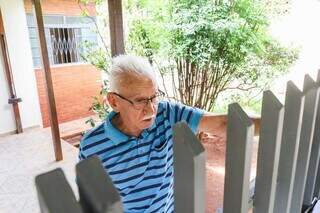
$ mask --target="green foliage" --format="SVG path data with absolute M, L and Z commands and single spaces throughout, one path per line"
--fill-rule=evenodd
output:
M 123 5 L 129 31 L 126 44 L 127 52 L 148 57 L 149 61 L 160 70 L 163 82 L 167 96 L 178 100 L 188 105 L 202 108 L 208 110 L 214 110 L 218 96 L 225 103 L 232 101 L 237 101 L 258 111 L 261 91 L 269 87 L 275 78 L 287 72 L 298 56 L 298 50 L 291 47 L 284 47 L 270 36 L 268 30 L 270 18 L 283 15 L 288 9 L 288 3 L 284 0 L 166 0 L 159 1 L 149 0 L 126 0 Z M 110 59 L 107 48 L 103 49 L 91 49 L 90 45 L 83 44 L 88 51 L 84 58 L 101 70 L 108 71 Z M 105 116 L 106 109 L 99 99 L 94 101 L 93 108 L 99 116 Z M 218 104 L 219 109 L 225 108 L 226 104 Z M 170 81 L 163 80 L 168 76 L 172 77 Z M 106 92 L 106 81 L 102 93 Z M 172 92 L 166 89 L 168 87 L 172 88 Z M 100 4 L 101 0 L 94 0 Z
M 104 44 L 100 47 L 95 43 L 88 41 L 83 41 L 80 46 L 81 50 L 81 56 L 83 60 L 93 65 L 98 69 L 102 71 L 107 74 L 109 70 L 111 59 L 108 46 L 106 44 L 102 35 L 101 29 L 99 29 L 95 18 L 90 16 L 87 6 L 92 5 L 98 6 L 103 4 L 104 0 L 78 0 L 79 7 L 82 9 L 81 15 L 85 17 L 89 18 L 94 22 L 96 27 L 95 31 L 100 38 L 100 43 Z M 100 93 L 93 97 L 93 102 L 90 110 L 95 113 L 97 118 L 90 118 L 85 122 L 88 123 L 94 128 L 95 124 L 105 119 L 107 115 L 110 110 L 109 106 L 106 104 L 105 98 L 107 91 L 108 80 L 104 80 L 101 84 L 101 88 Z
M 289 67 L 297 58 L 297 49 L 283 47 L 268 34 L 269 20 L 268 14 L 270 3 L 266 1 L 248 0 L 220 1 L 204 0 L 185 0 L 163 1 L 161 9 L 154 7 L 152 11 L 147 5 L 149 1 L 145 0 L 137 8 L 149 14 L 147 18 L 136 17 L 138 24 L 133 24 L 130 33 L 134 46 L 139 48 L 133 49 L 137 53 L 148 57 L 152 56 L 151 60 L 167 60 L 171 68 L 159 67 L 165 72 L 177 77 L 172 86 L 176 91 L 174 97 L 186 104 L 212 110 L 219 94 L 229 89 L 237 89 L 245 91 L 265 87 L 271 82 L 273 78 L 287 71 Z M 164 36 L 159 36 L 159 31 Z M 167 13 L 158 11 L 167 11 Z M 173 64 L 175 68 L 171 69 Z
M 129 32 L 127 46 L 128 51 L 138 55 L 144 56 L 148 58 L 150 62 L 153 62 L 154 57 L 158 56 L 160 54 L 167 54 L 169 45 L 168 40 L 169 33 L 165 25 L 167 21 L 169 11 L 165 10 L 168 8 L 167 1 L 133 0 L 128 0 L 126 8 L 128 12 L 129 19 L 128 22 L 129 28 Z
M 109 65 L 111 58 L 108 52 L 104 49 L 100 47 L 97 47 L 97 45 L 89 41 L 84 41 L 81 45 L 81 47 L 83 50 L 81 54 L 81 57 L 87 62 L 93 65 L 99 69 L 107 73 L 109 69 Z
M 102 87 L 98 96 L 93 97 L 93 102 L 91 107 L 90 108 L 91 111 L 94 112 L 97 117 L 97 119 L 91 118 L 86 121 L 86 123 L 89 123 L 93 128 L 97 122 L 98 123 L 103 120 L 105 120 L 105 119 L 110 111 L 110 107 L 108 105 L 106 101 L 107 88 L 108 82 L 107 80 L 104 80 L 102 84 Z
M 137 20 L 131 24 L 134 30 L 134 31 L 129 34 L 129 39 L 132 46 L 133 51 L 134 51 L 139 55 L 143 55 L 149 58 L 151 62 L 154 55 L 154 50 L 159 48 L 159 43 L 156 39 L 152 38 L 154 36 L 153 32 L 154 28 L 151 26 L 146 26 L 146 24 L 151 24 L 149 23 L 144 23 L 139 20 Z
M 245 60 L 245 56 L 248 52 L 259 51 L 259 45 L 258 32 L 256 26 L 264 27 L 265 24 L 264 19 L 257 15 L 253 4 L 249 5 L 245 1 L 246 5 L 239 1 L 235 2 L 239 4 L 232 5 L 228 2 L 223 2 L 213 6 L 206 1 L 196 4 L 192 4 L 187 0 L 188 4 L 176 3 L 175 11 L 173 12 L 171 28 L 172 36 L 171 45 L 172 43 L 172 52 L 175 57 L 183 57 L 190 60 L 195 63 L 202 65 L 206 64 L 210 61 L 220 61 L 234 65 L 242 64 Z
M 111 58 L 107 51 L 105 49 L 97 47 L 97 45 L 92 43 L 88 41 L 84 41 L 81 46 L 83 50 L 81 54 L 81 57 L 87 62 L 93 65 L 100 70 L 106 73 L 108 73 L 111 60 Z M 92 111 L 98 116 L 98 120 L 91 118 L 90 119 L 85 122 L 90 124 L 93 128 L 94 127 L 96 123 L 100 121 L 105 119 L 110 109 L 105 100 L 105 98 L 107 93 L 108 81 L 107 79 L 102 82 L 100 93 L 96 95 L 98 96 L 93 97 L 93 101 L 92 105 L 90 109 Z
M 103 3 L 105 0 L 78 0 L 76 1 L 80 4 L 87 5 L 91 4 L 95 5 L 99 5 Z

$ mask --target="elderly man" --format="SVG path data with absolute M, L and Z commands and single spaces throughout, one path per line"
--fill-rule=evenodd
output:
M 146 59 L 138 57 L 122 55 L 113 59 L 111 70 L 109 77 L 110 89 L 107 95 L 108 102 L 113 110 L 102 124 L 87 133 L 83 138 L 80 144 L 80 151 L 79 156 L 80 160 L 96 154 L 101 160 L 106 171 L 110 176 L 122 199 L 125 212 L 174 212 L 173 179 L 173 150 L 172 127 L 176 122 L 184 121 L 189 125 L 193 132 L 202 131 L 212 133 L 216 127 L 213 116 L 201 110 L 183 105 L 162 100 L 163 94 L 159 89 L 153 69 Z

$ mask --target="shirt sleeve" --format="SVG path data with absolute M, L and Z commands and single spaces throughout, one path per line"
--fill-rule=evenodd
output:
M 85 137 L 83 137 L 80 142 L 79 148 L 78 159 L 79 161 L 83 160 L 87 158 L 83 150 L 82 151 L 83 141 Z
M 175 102 L 167 102 L 167 112 L 171 123 L 174 124 L 181 121 L 185 121 L 195 134 L 197 133 L 199 124 L 204 112 L 203 110 L 193 107 L 188 106 Z
M 82 146 L 83 142 L 82 142 L 84 137 L 83 137 L 80 142 L 79 147 L 78 158 L 78 162 L 79 162 L 87 158 L 84 153 L 82 149 Z M 79 178 L 75 177 L 75 181 L 78 185 L 78 179 Z

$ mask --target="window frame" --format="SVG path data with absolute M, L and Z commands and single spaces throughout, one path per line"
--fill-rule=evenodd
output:
M 85 19 L 89 20 L 90 19 L 85 17 L 79 16 L 71 16 L 51 14 L 49 15 L 43 15 L 44 19 L 47 17 L 62 17 L 63 23 L 61 24 L 55 24 L 49 23 L 51 24 L 44 23 L 46 41 L 47 45 L 49 59 L 50 63 L 50 67 L 58 67 L 78 65 L 85 65 L 90 64 L 80 58 L 79 61 L 75 62 L 64 63 L 60 63 L 54 64 L 52 45 L 50 34 L 46 33 L 47 30 L 50 31 L 50 28 L 72 28 L 76 29 L 77 28 L 81 30 L 81 31 L 86 30 L 92 31 L 91 35 L 80 36 L 81 40 L 88 38 L 92 38 L 91 41 L 95 41 L 98 46 L 99 41 L 98 40 L 98 35 L 93 30 L 94 25 L 94 21 L 84 23 L 68 24 L 67 22 L 67 18 L 77 18 L 81 21 L 85 21 Z M 35 17 L 33 13 L 26 13 L 27 21 L 27 26 L 29 33 L 29 38 L 31 49 L 33 65 L 33 69 L 41 69 L 42 67 L 40 48 Z M 37 42 L 36 46 L 32 44 L 31 39 L 35 39 Z M 35 35 L 32 35 L 30 31 L 33 29 L 35 30 Z M 38 55 L 33 54 L 33 50 L 38 51 Z M 80 50 L 78 54 L 81 54 Z M 34 60 L 40 60 L 37 62 Z

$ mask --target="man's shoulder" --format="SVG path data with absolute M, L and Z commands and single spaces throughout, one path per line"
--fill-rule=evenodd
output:
M 176 100 L 163 100 L 165 101 L 161 101 L 159 104 L 159 107 L 168 108 L 175 107 L 180 106 L 178 107 L 188 106 Z
M 170 109 L 170 107 L 171 103 L 168 101 L 163 101 L 159 102 L 157 113 L 157 117 L 167 114 L 169 109 Z
M 171 109 L 173 107 L 177 105 L 183 105 L 178 102 L 174 101 L 169 101 L 165 100 L 160 102 L 159 103 L 158 107 L 159 111 L 161 111 Z
M 162 101 L 159 103 L 158 112 L 160 112 L 161 115 L 161 112 L 168 113 L 166 114 L 170 113 L 169 114 L 173 113 L 182 108 L 187 107 L 187 106 L 177 101 L 173 101 L 172 100 L 168 101 Z
M 87 141 L 91 140 L 95 136 L 101 135 L 105 133 L 104 122 L 86 132 L 83 137 L 82 140 L 83 141 Z
M 175 101 L 166 101 L 168 100 L 159 102 L 157 116 L 157 122 L 160 122 L 164 120 L 170 120 L 175 113 L 182 107 L 185 105 L 179 104 L 179 103 Z
M 82 156 L 86 156 L 85 158 L 94 154 L 97 150 L 96 146 L 104 141 L 105 137 L 105 132 L 104 123 L 102 123 L 98 125 L 85 133 L 80 142 L 80 152 Z

